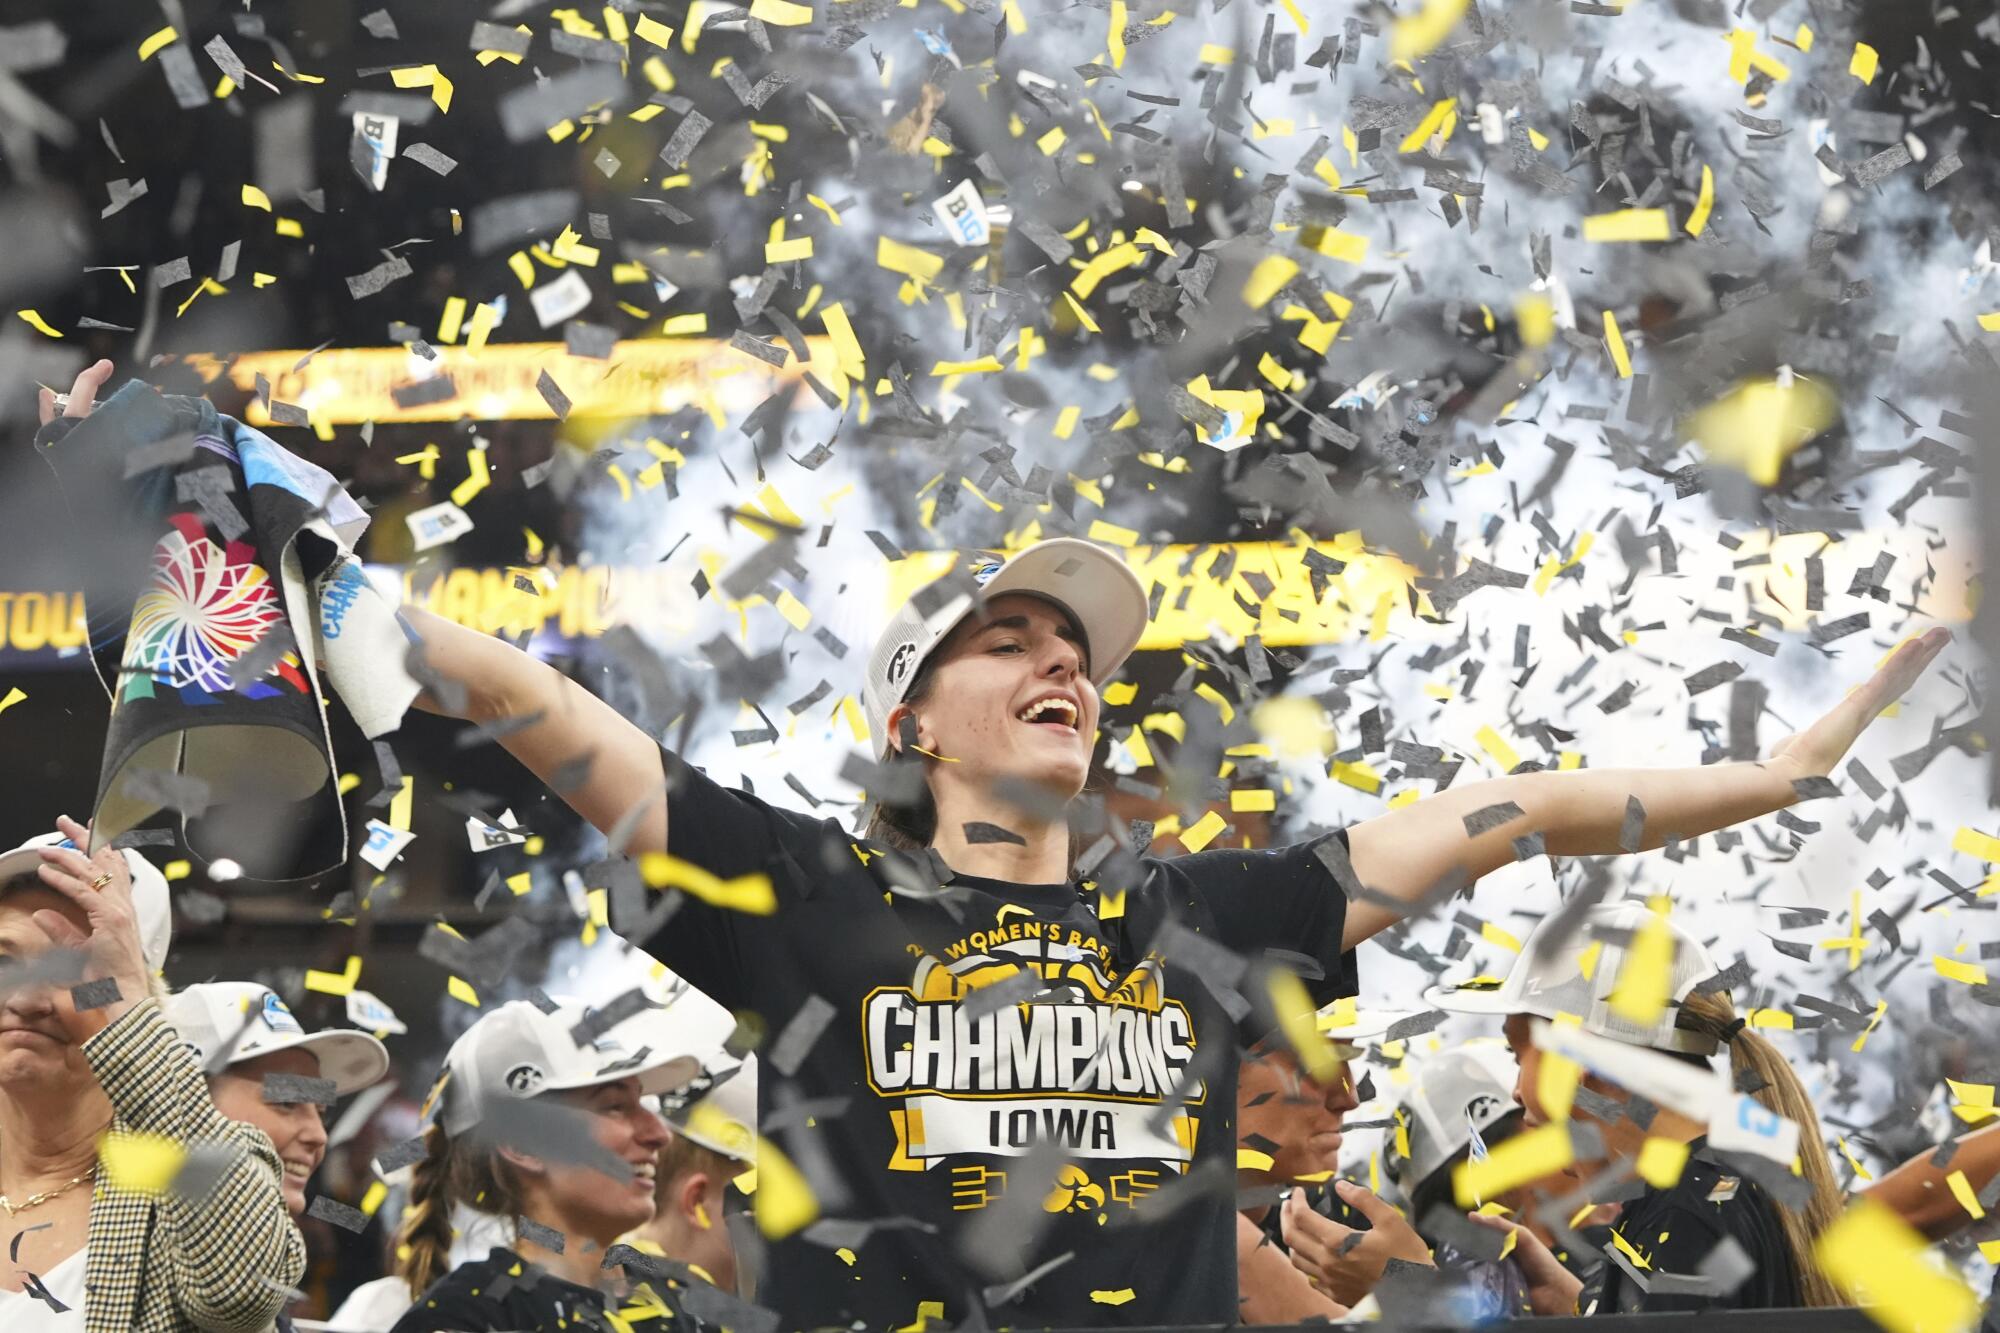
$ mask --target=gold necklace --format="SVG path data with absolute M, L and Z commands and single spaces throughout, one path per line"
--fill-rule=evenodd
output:
M 7 1195 L 0 1193 L 0 1210 L 4 1210 L 9 1217 L 55 1198 L 94 1176 L 96 1169 L 93 1165 L 91 1169 L 52 1189 L 32 1194 L 18 1204 L 11 1201 Z

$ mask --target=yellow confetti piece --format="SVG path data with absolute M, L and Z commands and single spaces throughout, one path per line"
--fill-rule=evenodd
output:
M 804 1175 L 776 1145 L 760 1137 L 756 1153 L 757 1171 L 753 1212 L 759 1230 L 769 1239 L 783 1239 L 811 1224 L 819 1215 L 819 1204 Z
M 1856 42 L 1849 65 L 1850 74 L 1865 83 L 1871 83 L 1878 72 L 1879 64 L 1879 56 L 1877 50 L 1868 44 Z
M 1671 229 L 1668 214 L 1663 208 L 1629 209 L 1588 216 L 1584 220 L 1584 240 L 1595 243 L 1664 241 L 1670 239 Z
M 170 25 L 155 32 L 142 41 L 138 49 L 138 57 L 142 62 L 148 60 L 160 50 L 178 40 L 180 34 Z
M 1225 828 L 1227 821 L 1217 811 L 1209 810 L 1195 824 L 1181 833 L 1178 839 L 1189 852 L 1200 852 Z
M 1436 102 L 1413 130 L 1400 143 L 1398 153 L 1408 153 L 1420 150 L 1434 135 L 1449 139 L 1456 120 L 1456 99 L 1445 99 Z
M 1124 30 L 1128 21 L 1126 0 L 1111 0 L 1108 39 L 1108 50 L 1112 67 L 1116 69 L 1122 69 L 1126 52 Z
M 1105 278 L 1141 262 L 1143 256 L 1137 245 L 1129 241 L 1108 248 L 1092 258 L 1072 281 L 1071 288 L 1079 298 L 1088 299 Z
M 810 6 L 796 3 L 791 0 L 753 0 L 750 9 L 750 17 L 773 26 L 802 26 L 811 24 L 814 18 L 814 12 Z
M 1493 759 L 1503 772 L 1511 772 L 1523 762 L 1517 751 L 1490 725 L 1484 725 L 1475 734 L 1475 742 Z
M 811 620 L 811 612 L 797 597 L 788 590 L 781 590 L 776 606 L 779 613 L 795 630 L 804 631 Z
M 1425 0 L 1416 13 L 1396 19 L 1391 31 L 1390 56 L 1391 63 L 1415 61 L 1428 54 L 1442 43 L 1456 27 L 1469 7 L 1469 0 Z
M 1539 1063 L 1536 1087 L 1537 1097 L 1546 1114 L 1554 1121 L 1566 1120 L 1570 1115 L 1576 1091 L 1581 1083 L 1583 1072 L 1581 1065 L 1568 1057 L 1552 1052 L 1544 1052 Z
M 1222 722 L 1226 727 L 1233 721 L 1235 714 L 1234 706 L 1212 685 L 1203 681 L 1195 687 L 1195 693 L 1215 706 Z
M 1346 231 L 1336 227 L 1308 227 L 1301 231 L 1301 244 L 1314 252 L 1339 261 L 1355 264 L 1363 262 L 1369 249 L 1370 238 L 1365 235 Z
M 441 113 L 449 113 L 454 86 L 434 63 L 419 66 L 398 68 L 391 71 L 392 82 L 399 88 L 429 88 L 433 102 Z
M 943 259 L 924 250 L 898 242 L 886 236 L 879 236 L 876 262 L 880 268 L 927 283 L 936 277 L 943 268 Z
M 770 915 L 776 908 L 775 893 L 768 875 L 753 873 L 725 880 L 702 868 L 664 853 L 646 853 L 640 859 L 640 873 L 646 883 L 653 888 L 673 887 L 718 907 L 759 915 Z
M 1796 376 L 1788 386 L 1774 378 L 1747 380 L 1715 402 L 1694 413 L 1683 422 L 1682 437 L 1695 439 L 1710 458 L 1733 467 L 1760 485 L 1774 485 L 1781 476 L 1785 459 L 1836 419 L 1839 400 L 1815 381 Z
M 1671 1189 L 1680 1179 L 1689 1156 L 1689 1143 L 1673 1139 L 1649 1136 L 1644 1142 L 1635 1165 L 1635 1172 L 1651 1185 L 1663 1190 Z
M 809 235 L 766 243 L 766 260 L 770 265 L 808 259 L 813 256 L 813 238 Z
M 1947 1177 L 1947 1184 L 1959 1204 L 1974 1221 L 1984 1220 L 1985 1211 L 1962 1170 L 1952 1170 Z
M 392 827 L 401 830 L 408 830 L 412 827 L 411 822 L 414 781 L 410 775 L 404 775 L 399 790 L 391 799 L 387 821 Z
M 184 859 L 178 859 L 168 863 L 163 868 L 163 876 L 167 881 L 172 882 L 187 878 L 192 872 L 191 862 Z
M 451 493 L 452 502 L 462 507 L 490 484 L 490 474 L 485 448 L 470 448 L 466 455 L 469 471 L 468 476 L 454 487 Z
M 454 974 L 447 979 L 447 996 L 471 1007 L 481 1007 L 475 990 L 470 984 Z
M 1977 315 L 1977 322 L 1983 331 L 2000 333 L 2000 311 Z
M 1135 1299 L 1137 1294 L 1132 1287 L 1117 1289 L 1096 1289 L 1089 1294 L 1094 1303 L 1111 1306 L 1121 1306 Z
M 362 959 L 357 955 L 350 955 L 343 972 L 339 973 L 310 969 L 306 972 L 304 984 L 306 989 L 326 994 L 344 996 L 351 993 L 362 971 Z
M 1275 1164 L 1275 1160 L 1270 1154 L 1249 1148 L 1239 1147 L 1237 1151 L 1237 1169 L 1242 1170 L 1256 1170 L 1269 1171 Z
M 930 372 L 933 377 L 979 373 L 1003 372 L 1006 366 L 996 358 L 990 356 L 968 361 L 937 361 Z
M 1628 349 L 1613 312 L 1606 309 L 1603 313 L 1604 338 L 1619 378 L 1628 380 L 1633 374 Z
M 18 317 L 46 336 L 57 339 L 64 337 L 62 333 L 50 326 L 37 310 L 30 308 L 16 311 Z
M 1673 934 L 1656 910 L 1635 932 L 1610 999 L 1612 1013 L 1637 1025 L 1646 1026 L 1657 1020 L 1670 997 L 1670 982 L 1674 948 Z
M 255 185 L 246 183 L 241 187 L 241 201 L 244 205 L 257 208 L 267 212 L 274 212 L 272 202 L 264 191 Z
M 533 881 L 532 872 L 524 871 L 506 877 L 504 881 L 505 885 L 513 895 L 518 897 L 525 896 L 531 892 L 533 887 Z
M 1714 179 L 1712 169 L 1705 163 L 1702 168 L 1701 184 L 1695 205 L 1686 223 L 1686 230 L 1690 236 L 1701 236 L 1711 216 L 1714 200 Z
M 24 700 L 28 697 L 24 691 L 18 687 L 10 687 L 4 698 L 0 698 L 0 712 L 4 712 L 8 709 Z
M 1094 519 L 1088 532 L 1088 537 L 1092 540 L 1129 548 L 1136 545 L 1138 537 L 1136 530 L 1115 525 L 1101 519 Z
M 1262 309 L 1299 271 L 1299 265 L 1294 261 L 1281 255 L 1268 255 L 1257 264 L 1243 287 L 1241 295 L 1245 304 L 1254 309 Z
M 643 13 L 638 16 L 633 28 L 633 34 L 640 39 L 663 49 L 669 49 L 675 29 Z
M 1118 681 L 1107 685 L 1102 692 L 1102 702 L 1109 707 L 1120 707 L 1131 703 L 1137 697 L 1137 686 L 1135 682 L 1127 681 Z
M 1964 962 L 1941 955 L 1933 955 L 1934 969 L 1946 979 L 1970 985 L 1986 985 L 1989 979 L 1987 970 L 1981 964 Z
M 1282 1035 L 1308 1075 L 1321 1082 L 1330 1082 L 1339 1076 L 1343 1062 L 1334 1046 L 1320 1030 L 1317 1009 L 1304 983 L 1296 975 L 1282 967 L 1274 967 L 1267 980 L 1267 992 Z
M 1212 43 L 1204 43 L 1199 49 L 1197 57 L 1198 63 L 1216 65 L 1232 65 L 1236 55 L 1234 48 Z
M 1943 1271 L 1927 1258 L 1928 1241 L 1887 1206 L 1862 1195 L 1815 1242 L 1815 1258 L 1832 1283 L 1891 1333 L 1956 1333 L 1972 1327 L 1980 1315 L 1979 1297 L 1959 1279 Z
M 372 1181 L 357 1207 L 366 1215 L 374 1216 L 388 1196 L 388 1186 L 380 1180 Z
M 106 1135 L 99 1143 L 99 1166 L 108 1182 L 120 1190 L 151 1197 L 163 1194 L 179 1173 L 186 1158 L 186 1150 L 173 1139 L 153 1134 L 116 1132 Z
M 1488 942 L 1516 953 L 1522 952 L 1523 944 L 1517 937 L 1494 923 L 1489 921 L 1481 923 L 1481 936 Z
M 1265 812 L 1274 811 L 1276 807 L 1276 791 L 1267 788 L 1232 789 L 1231 796 L 1231 811 L 1236 812 Z
M 1547 346 L 1554 338 L 1556 330 L 1553 304 L 1545 295 L 1530 291 L 1516 298 L 1514 308 L 1516 323 L 1523 341 L 1529 347 Z
M 1353 762 L 1335 760 L 1330 775 L 1343 784 L 1371 794 L 1379 792 L 1383 779 L 1365 761 Z
M 1491 1150 L 1483 1161 L 1465 1160 L 1454 1168 L 1452 1177 L 1456 1202 L 1461 1208 L 1471 1208 L 1518 1185 L 1560 1171 L 1574 1160 L 1568 1124 L 1558 1121 L 1518 1134 Z
M 2000 862 L 2000 839 L 1968 827 L 1960 827 L 1954 835 L 1951 849 L 1987 862 Z

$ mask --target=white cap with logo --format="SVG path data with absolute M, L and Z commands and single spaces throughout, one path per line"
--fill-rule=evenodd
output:
M 718 1049 L 702 1061 L 702 1075 L 678 1093 L 661 1098 L 661 1111 L 677 1134 L 740 1163 L 755 1164 L 756 1156 L 758 1065 L 755 1055 L 739 1060 Z
M 345 1095 L 376 1083 L 389 1071 L 389 1057 L 382 1043 L 370 1034 L 336 1028 L 307 1034 L 281 998 L 268 987 L 249 982 L 216 982 L 190 986 L 168 998 L 165 1015 L 195 1051 L 204 1068 L 211 1072 L 287 1049 L 302 1049 L 318 1057 L 320 1077 L 334 1081 L 336 1094 Z
M 1424 1057 L 1417 1065 L 1415 1078 L 1400 1102 L 1407 1118 L 1409 1157 L 1395 1159 L 1392 1172 L 1407 1198 L 1430 1176 L 1470 1145 L 1475 1134 L 1482 1135 L 1519 1108 L 1512 1099 L 1518 1071 L 1511 1052 L 1501 1043 L 1491 1039 L 1471 1042 Z
M 1506 979 L 1496 984 L 1487 978 L 1427 989 L 1425 1000 L 1442 1009 L 1464 1013 L 1536 1015 L 1552 1021 L 1564 1013 L 1581 1019 L 1583 1030 L 1629 1045 L 1710 1056 L 1720 1047 L 1716 1036 L 1677 1027 L 1678 1003 L 1718 971 L 1704 945 L 1669 917 L 1656 915 L 1643 900 L 1596 905 L 1566 938 L 1555 939 L 1560 913 L 1547 918 L 1527 940 Z M 1618 1012 L 1613 1001 L 1641 932 L 1664 931 L 1670 950 L 1665 979 L 1668 1002 L 1650 1023 L 1638 1023 Z
M 445 1059 L 447 1077 L 440 1114 L 446 1133 L 458 1136 L 480 1122 L 498 1098 L 525 1099 L 546 1092 L 592 1087 L 636 1077 L 643 1093 L 660 1094 L 680 1088 L 701 1072 L 699 1062 L 672 1044 L 672 1027 L 661 1023 L 655 1011 L 641 1011 L 591 1038 L 591 1009 L 579 1003 L 559 1004 L 550 1013 L 527 1001 L 511 1001 L 487 1012 L 453 1044 Z M 575 1035 L 580 1027 L 587 1034 L 580 1043 Z
M 975 607 L 975 602 L 1010 594 L 1034 595 L 1055 604 L 1073 619 L 1085 638 L 1091 680 L 1099 686 L 1115 673 L 1138 644 L 1149 616 L 1145 590 L 1125 560 L 1106 547 L 1078 538 L 1054 538 L 1036 543 L 1003 561 L 987 559 L 973 573 L 979 597 L 962 592 L 938 598 L 935 585 L 921 591 L 897 611 L 871 652 L 862 693 L 863 707 L 878 758 L 891 750 L 887 716 L 901 702 L 928 656 Z
M 163 874 L 142 856 L 129 848 L 121 850 L 130 871 L 133 901 L 143 956 L 148 968 L 156 973 L 164 967 L 171 943 L 171 910 L 167 883 Z M 37 850 L 46 847 L 60 847 L 83 851 L 62 833 L 54 832 L 36 837 L 0 856 L 0 887 L 18 877 L 34 877 L 43 861 Z

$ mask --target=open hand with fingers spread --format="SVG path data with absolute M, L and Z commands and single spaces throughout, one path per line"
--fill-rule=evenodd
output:
M 1402 1214 L 1360 1184 L 1340 1179 L 1333 1187 L 1340 1198 L 1368 1219 L 1371 1230 L 1360 1231 L 1324 1217 L 1306 1204 L 1303 1193 L 1296 1190 L 1285 1202 L 1281 1217 L 1282 1232 L 1294 1265 L 1335 1300 L 1351 1308 L 1377 1285 L 1392 1258 L 1430 1266 L 1433 1262 L 1430 1249 Z
M 67 394 L 58 395 L 46 388 L 40 389 L 38 395 L 39 422 L 44 426 L 59 417 L 83 418 L 89 415 L 95 404 L 96 396 L 113 373 L 113 362 L 101 358 L 78 374 Z
M 57 947 L 83 955 L 85 982 L 108 978 L 117 984 L 119 1001 L 75 1013 L 79 1036 L 88 1038 L 115 1021 L 149 993 L 149 971 L 145 958 L 133 898 L 130 871 L 123 852 L 108 846 L 91 856 L 67 847 L 43 847 L 40 882 L 63 895 L 81 914 L 85 923 L 81 929 L 71 915 L 51 909 L 38 910 L 32 919 Z M 57 819 L 59 830 L 79 847 L 89 846 L 89 828 L 65 817 Z
M 1794 777 L 1829 776 L 1866 727 L 1911 688 L 1952 639 L 1951 630 L 1938 626 L 1901 644 L 1866 681 L 1849 692 L 1841 702 L 1809 726 L 1777 743 L 1768 760 L 1795 768 Z

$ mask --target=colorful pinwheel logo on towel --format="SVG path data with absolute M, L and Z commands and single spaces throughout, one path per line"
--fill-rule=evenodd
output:
M 268 671 L 240 685 L 232 684 L 232 668 L 268 634 L 286 623 L 282 599 L 251 545 L 237 540 L 218 547 L 194 514 L 178 514 L 154 548 L 151 581 L 136 601 L 125 651 L 121 702 L 156 696 L 156 686 L 175 689 L 184 703 L 207 704 L 231 694 L 252 699 L 273 697 L 283 692 L 273 677 L 303 694 L 308 688 L 295 653 L 282 654 Z

